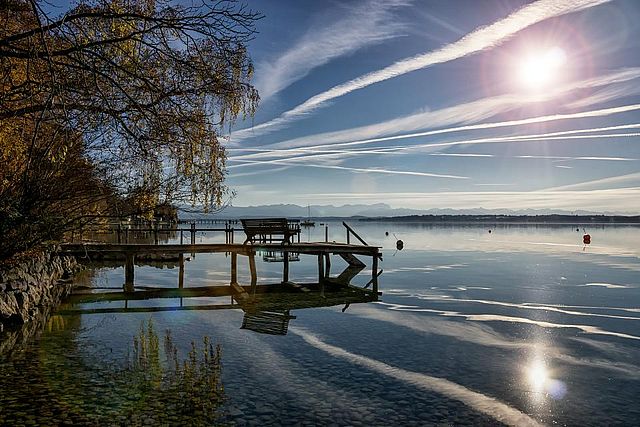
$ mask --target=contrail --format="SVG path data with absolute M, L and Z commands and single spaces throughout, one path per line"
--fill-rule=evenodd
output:
M 404 175 L 428 177 L 458 179 L 469 179 L 469 177 L 456 175 L 440 174 L 424 172 L 412 171 L 391 170 L 387 169 L 365 168 L 346 167 L 342 166 L 321 164 L 304 164 L 305 167 L 309 167 L 325 169 L 333 169 L 357 172 L 366 173 L 376 173 L 394 175 Z M 234 165 L 237 167 L 248 165 L 277 164 L 291 166 L 301 166 L 301 164 L 287 159 L 277 159 L 279 160 L 261 161 L 243 161 L 246 162 L 240 165 Z
M 511 143 L 578 140 L 622 138 L 634 138 L 640 136 L 640 132 L 583 135 L 583 133 L 601 131 L 608 128 L 594 128 L 588 129 L 536 134 L 500 137 L 492 137 L 451 141 L 436 143 L 430 143 L 380 148 L 373 150 L 278 150 L 274 153 L 259 153 L 242 155 L 229 158 L 228 161 L 242 163 L 227 167 L 229 169 L 258 164 L 279 164 L 300 165 L 299 161 L 307 161 L 321 158 L 325 159 L 357 156 L 365 154 L 387 155 L 392 154 L 399 154 L 409 151 L 425 149 L 434 149 L 464 145 L 471 145 L 501 143 Z M 636 158 L 611 157 L 580 156 L 576 157 L 556 157 L 561 160 L 598 160 L 621 161 L 636 161 Z M 632 129 L 640 127 L 639 123 L 612 127 L 620 129 Z M 271 159 L 265 160 L 255 158 L 256 154 L 260 157 L 268 157 Z M 536 158 L 536 156 L 517 156 L 521 158 Z M 447 155 L 442 153 L 429 153 L 429 155 Z M 473 155 L 473 157 L 485 157 L 488 155 Z M 308 163 L 304 166 L 313 166 Z M 457 156 L 470 156 L 463 154 Z M 270 157 L 278 157 L 274 159 Z
M 479 28 L 463 37 L 457 41 L 432 51 L 399 61 L 382 69 L 371 72 L 334 87 L 326 91 L 314 96 L 275 119 L 250 128 L 234 132 L 232 136 L 237 140 L 266 133 L 271 129 L 280 127 L 293 120 L 310 113 L 330 101 L 354 91 L 404 74 L 437 64 L 448 62 L 501 44 L 518 32 L 532 25 L 547 19 L 578 11 L 605 3 L 611 0 L 575 0 L 570 2 L 565 0 L 541 0 L 525 6 L 503 19 L 488 26 Z
M 348 361 L 384 375 L 413 385 L 424 390 L 435 392 L 443 395 L 450 399 L 459 401 L 476 411 L 483 413 L 504 424 L 515 426 L 540 426 L 541 424 L 526 414 L 494 398 L 469 389 L 463 386 L 443 378 L 435 377 L 403 369 L 360 355 L 349 352 L 343 349 L 326 343 L 315 336 L 301 329 L 290 327 L 289 331 L 299 336 L 310 345 L 331 355 Z
M 585 118 L 601 117 L 633 111 L 640 110 L 640 103 L 622 106 L 574 113 L 539 116 L 515 120 L 468 125 L 428 131 L 383 137 L 373 138 L 340 143 L 322 144 L 304 147 L 275 149 L 238 149 L 238 151 L 255 151 L 257 153 L 231 157 L 236 159 L 262 157 L 271 157 L 270 154 L 291 154 L 305 150 L 311 152 L 317 149 L 366 145 L 381 142 L 391 141 L 443 134 L 474 130 L 482 130 L 558 121 Z M 626 129 L 638 127 L 637 123 L 630 125 L 611 126 L 587 129 L 555 132 L 549 136 L 569 135 L 573 133 L 582 133 Z
M 425 128 L 434 129 L 476 124 L 502 113 L 522 108 L 523 104 L 533 104 L 542 103 L 581 89 L 588 89 L 605 86 L 609 89 L 625 86 L 627 82 L 640 78 L 640 67 L 618 69 L 611 73 L 566 84 L 540 94 L 523 96 L 523 93 L 507 93 L 491 97 L 478 99 L 440 109 L 417 113 L 380 122 L 348 129 L 321 133 L 305 136 L 270 144 L 268 148 L 288 148 L 301 147 L 317 144 L 319 140 L 324 144 L 330 144 L 361 140 L 405 133 L 424 131 Z M 619 95 L 612 98 L 599 96 L 596 102 L 604 102 L 619 99 Z

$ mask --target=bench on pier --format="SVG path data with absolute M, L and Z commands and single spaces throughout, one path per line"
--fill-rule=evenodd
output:
M 283 244 L 288 243 L 292 243 L 292 237 L 300 234 L 300 229 L 299 222 L 287 220 L 286 218 L 258 218 L 256 219 L 241 219 L 244 231 L 247 237 L 244 244 L 257 242 L 261 242 L 265 243 L 274 241 L 274 236 L 283 236 L 280 240 Z

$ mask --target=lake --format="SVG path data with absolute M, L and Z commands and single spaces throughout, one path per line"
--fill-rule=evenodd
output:
M 116 313 L 105 310 L 89 314 L 56 314 L 50 319 L 38 339 L 0 356 L 0 424 L 154 424 L 192 422 L 250 425 L 639 425 L 640 417 L 640 226 L 587 226 L 592 244 L 582 245 L 583 230 L 572 225 L 431 225 L 350 221 L 351 226 L 370 244 L 384 247 L 379 284 L 382 294 L 377 302 L 291 310 L 285 315 L 286 335 L 260 333 L 246 324 L 245 313 L 240 309 L 143 312 L 144 308 L 229 304 L 230 297 L 85 303 L 83 309 L 141 308 L 139 312 Z M 185 266 L 185 286 L 225 285 L 229 283 L 229 259 L 222 254 L 195 254 Z M 177 287 L 177 268 L 136 267 L 136 286 Z M 123 267 L 97 269 L 79 280 L 98 291 L 121 288 L 124 278 Z M 291 281 L 317 281 L 317 258 L 301 256 L 290 263 Z M 258 261 L 258 285 L 281 280 L 282 263 Z M 318 225 L 302 232 L 302 240 L 325 241 L 325 227 Z M 344 241 L 346 233 L 339 222 L 329 222 L 329 240 Z M 239 282 L 248 283 L 249 272 L 246 258 L 239 258 Z M 371 277 L 369 258 L 366 267 L 352 282 L 362 287 Z M 332 275 L 347 265 L 340 257 L 332 256 Z M 220 242 L 220 236 L 199 235 L 198 242 Z M 396 239 L 403 239 L 404 250 L 396 251 Z

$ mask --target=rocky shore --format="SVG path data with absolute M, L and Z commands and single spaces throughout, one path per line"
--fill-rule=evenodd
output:
M 24 254 L 0 263 L 0 331 L 26 324 L 41 318 L 43 313 L 48 311 L 57 304 L 70 291 L 72 284 L 71 276 L 83 268 L 74 257 L 56 255 L 55 247 L 34 253 Z

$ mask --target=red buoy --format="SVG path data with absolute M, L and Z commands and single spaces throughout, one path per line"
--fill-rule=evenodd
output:
M 583 243 L 586 245 L 591 243 L 591 236 L 588 234 L 584 234 L 583 237 Z

